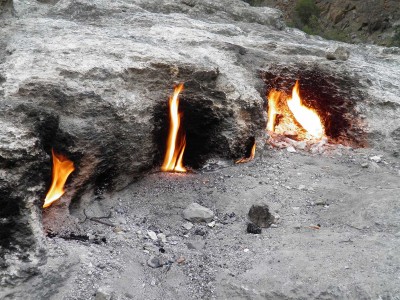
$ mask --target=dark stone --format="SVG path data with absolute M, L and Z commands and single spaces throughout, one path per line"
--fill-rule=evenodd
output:
M 269 208 L 268 205 L 264 204 L 259 204 L 261 205 L 252 205 L 252 206 L 249 211 L 248 216 L 251 222 L 260 227 L 264 227 L 265 228 L 270 226 L 274 221 L 274 216 L 269 212 Z
M 262 230 L 260 227 L 253 223 L 248 223 L 247 226 L 247 233 L 256 234 L 261 234 Z

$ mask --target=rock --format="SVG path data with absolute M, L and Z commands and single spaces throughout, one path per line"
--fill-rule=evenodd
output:
M 217 222 L 213 221 L 207 224 L 207 226 L 211 228 L 215 227 L 216 223 Z
M 181 256 L 182 257 L 180 257 L 175 261 L 179 264 L 183 264 L 185 262 L 185 258 Z
M 211 210 L 196 203 L 191 203 L 183 212 L 183 218 L 187 220 L 194 223 L 207 222 L 211 222 L 214 217 L 214 213 Z
M 163 262 L 162 261 L 159 257 L 153 256 L 151 256 L 147 262 L 147 265 L 152 268 L 159 268 L 163 266 Z
M 253 205 L 250 209 L 248 214 L 249 220 L 259 227 L 263 227 L 265 228 L 270 226 L 274 221 L 274 217 L 269 211 L 269 209 L 268 205 L 264 204 L 260 204 L 258 205 Z
M 368 168 L 369 166 L 369 164 L 367 163 L 362 163 L 361 166 L 363 168 Z
M 292 146 L 287 147 L 286 149 L 289 153 L 293 153 L 297 152 L 295 148 Z
M 159 239 L 164 243 L 166 243 L 167 239 L 166 240 L 166 235 L 164 233 L 161 233 L 157 234 L 157 236 L 158 240 Z
M 334 52 L 329 52 L 326 54 L 326 58 L 329 60 L 340 60 L 345 61 L 349 58 L 350 54 L 350 52 L 346 49 L 344 47 L 338 46 Z
M 112 298 L 112 290 L 110 288 L 104 287 L 100 287 L 96 292 L 95 296 L 95 300 L 111 300 Z
M 147 233 L 150 238 L 154 241 L 157 241 L 158 239 L 157 235 L 154 231 L 148 230 Z
M 306 188 L 306 186 L 304 185 L 299 185 L 298 190 L 305 190 Z
M 205 246 L 205 241 L 201 240 L 195 240 L 191 241 L 186 243 L 186 244 L 188 248 L 189 249 L 200 250 L 204 248 Z
M 191 230 L 193 228 L 193 224 L 190 222 L 186 222 L 181 226 L 187 230 Z
M 253 223 L 248 223 L 247 226 L 247 233 L 256 234 L 261 234 L 262 230 L 260 227 Z
M 374 162 L 376 163 L 380 163 L 382 160 L 382 156 L 380 155 L 376 155 L 369 158 L 369 159 Z

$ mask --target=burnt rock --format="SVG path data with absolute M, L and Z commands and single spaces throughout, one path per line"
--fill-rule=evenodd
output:
M 252 205 L 249 211 L 248 216 L 250 221 L 256 225 L 260 227 L 264 227 L 265 228 L 270 226 L 274 221 L 274 216 L 269 212 L 269 208 L 268 205 L 264 204 L 259 204 L 255 205 Z
M 248 223 L 247 226 L 247 233 L 254 234 L 261 234 L 262 230 L 259 226 L 253 223 Z

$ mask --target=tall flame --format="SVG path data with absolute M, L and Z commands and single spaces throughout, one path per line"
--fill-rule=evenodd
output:
M 170 126 L 167 142 L 167 147 L 165 156 L 164 161 L 161 167 L 161 171 L 166 171 L 185 172 L 187 171 L 182 162 L 183 160 L 183 156 L 186 145 L 186 139 L 184 134 L 180 139 L 178 133 L 179 133 L 180 125 L 182 114 L 178 112 L 179 106 L 179 95 L 183 88 L 183 83 L 180 83 L 174 90 L 173 96 L 169 100 Z
M 52 183 L 50 188 L 46 196 L 43 208 L 50 206 L 53 202 L 57 200 L 65 193 L 64 186 L 67 179 L 71 173 L 75 170 L 73 162 L 69 160 L 64 156 L 60 154 L 56 154 L 52 148 L 53 167 L 52 172 Z
M 314 110 L 303 105 L 299 93 L 299 83 L 297 80 L 292 92 L 292 98 L 288 99 L 287 102 L 289 108 L 293 114 L 295 118 L 301 125 L 306 131 L 314 137 L 319 139 L 324 136 L 324 129 L 320 119 L 318 115 Z
M 297 80 L 296 83 L 292 90 L 292 98 L 289 97 L 283 92 L 275 90 L 271 90 L 268 96 L 268 114 L 267 131 L 274 132 L 280 134 L 292 133 L 295 132 L 301 135 L 301 130 L 305 130 L 311 137 L 318 139 L 324 138 L 325 134 L 324 127 L 319 116 L 315 110 L 304 105 L 299 94 L 299 83 Z M 300 129 L 298 124 L 302 127 Z M 293 121 L 296 120 L 297 124 Z

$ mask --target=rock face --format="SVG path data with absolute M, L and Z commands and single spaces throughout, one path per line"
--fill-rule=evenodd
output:
M 368 0 L 363 1 L 353 0 L 316 0 L 315 2 L 320 12 L 320 17 L 318 21 L 324 32 L 333 37 L 340 37 L 352 42 L 363 42 L 374 43 L 382 45 L 391 45 L 396 41 L 397 47 L 400 40 L 394 36 L 400 33 L 400 8 L 398 0 L 388 0 L 384 1 Z M 293 21 L 295 13 L 296 4 L 299 0 L 246 0 L 246 2 L 278 8 L 283 12 L 285 19 L 289 22 Z
M 350 139 L 362 133 L 370 145 L 390 150 L 400 146 L 400 126 L 399 71 L 400 51 L 396 48 L 346 45 L 351 57 L 346 62 L 326 60 L 326 52 L 337 48 L 337 43 L 310 37 L 299 31 L 285 28 L 279 11 L 269 8 L 254 8 L 241 1 L 184 0 L 172 1 L 123 0 L 119 1 L 86 0 L 32 1 L 1 1 L 0 38 L 0 166 L 0 221 L 0 265 L 5 271 L 13 261 L 13 272 L 4 272 L 1 283 L 20 280 L 37 271 L 36 266 L 45 260 L 45 247 L 43 240 L 42 218 L 55 226 L 54 216 L 79 215 L 82 207 L 94 199 L 101 200 L 102 192 L 120 189 L 161 163 L 168 124 L 167 101 L 175 82 L 185 82 L 185 89 L 181 96 L 181 106 L 187 138 L 187 148 L 184 163 L 196 169 L 208 158 L 217 156 L 232 159 L 242 157 L 246 143 L 250 137 L 263 144 L 266 115 L 265 92 L 274 85 L 292 84 L 299 77 L 305 77 L 308 95 L 325 96 L 324 92 L 311 87 L 325 86 L 334 94 L 335 106 L 348 111 L 349 116 L 364 121 L 353 128 L 342 128 L 338 135 Z M 51 177 L 51 148 L 74 161 L 76 168 L 67 183 L 67 192 L 63 198 L 43 213 L 41 208 Z M 313 80 L 326 77 L 320 86 Z M 66 227 L 62 218 L 57 226 Z M 344 96 L 346 101 L 341 105 L 340 96 Z

